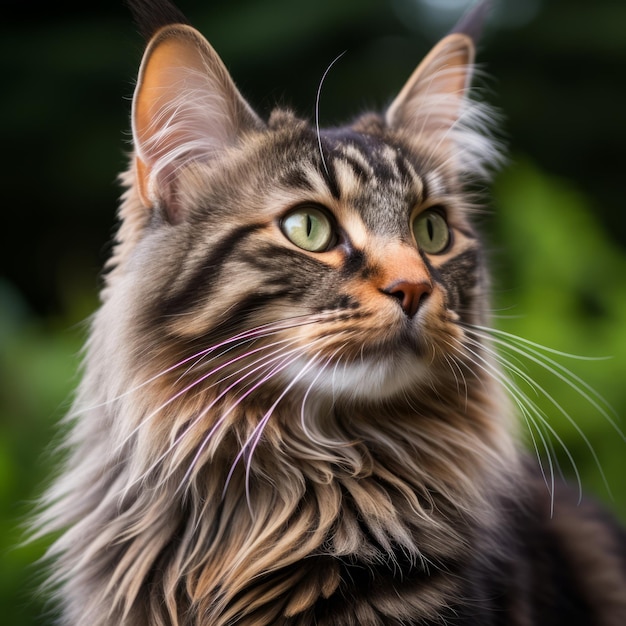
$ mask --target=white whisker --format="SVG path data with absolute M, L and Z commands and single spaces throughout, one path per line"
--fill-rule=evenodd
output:
M 596 390 L 584 380 L 556 361 L 541 353 L 538 349 L 569 358 L 588 361 L 604 360 L 608 357 L 583 357 L 562 352 L 545 347 L 530 341 L 502 331 L 503 335 L 512 340 L 517 341 L 527 346 L 523 349 L 499 338 L 485 334 L 481 335 L 475 331 L 471 331 L 478 336 L 489 339 L 527 358 L 555 376 L 575 391 L 603 416 L 621 438 L 626 442 L 626 436 L 621 430 L 615 421 L 608 413 L 607 408 L 617 418 L 616 412 Z M 605 408 L 601 407 L 600 402 Z M 579 388 L 578 385 L 584 389 Z
M 302 430 L 305 435 L 312 441 L 316 441 L 315 437 L 311 435 L 306 424 L 305 413 L 305 405 L 311 391 L 314 387 L 318 380 L 325 372 L 325 370 L 329 363 L 334 359 L 335 355 L 345 347 L 345 344 L 344 344 L 338 348 L 328 357 L 324 363 L 320 365 L 319 370 L 307 388 L 302 400 L 300 414 Z
M 600 361 L 609 360 L 613 357 L 608 356 L 594 357 L 583 356 L 554 349 L 514 334 L 496 328 L 488 327 L 472 324 L 463 324 L 464 327 L 479 331 L 483 331 L 491 338 L 495 335 L 500 335 L 517 342 L 529 345 L 542 351 L 571 359 L 585 361 Z
M 251 341 L 286 330 L 318 321 L 309 315 L 298 315 L 288 319 L 290 323 L 285 324 L 285 320 L 264 324 L 241 332 L 197 352 L 164 369 L 155 375 L 108 400 L 86 406 L 80 406 L 76 410 L 82 413 L 105 407 L 128 396 L 149 385 L 164 376 L 196 359 L 200 358 L 234 342 L 241 341 L 241 345 L 247 341 Z M 305 321 L 291 324 L 291 320 L 301 318 Z
M 220 371 L 236 362 L 248 358 L 253 354 L 263 353 L 259 358 L 244 364 L 235 372 L 222 377 L 216 381 L 212 381 L 208 387 L 214 387 L 235 376 L 238 378 L 217 395 L 170 444 L 140 477 L 131 482 L 129 488 L 138 483 L 155 470 L 158 465 L 179 446 L 189 432 L 193 432 L 194 427 L 212 410 L 214 406 L 237 386 L 242 384 L 260 371 L 260 375 L 249 383 L 253 386 L 239 396 L 236 401 L 218 420 L 206 435 L 179 487 L 184 486 L 206 446 L 228 417 L 246 397 L 250 395 L 261 384 L 273 376 L 286 358 L 295 353 L 297 359 L 302 348 L 298 347 L 285 350 L 299 341 L 294 338 L 277 341 L 248 351 L 219 365 L 188 385 L 156 409 L 133 430 L 134 434 L 159 412 L 172 402 Z M 287 326 L 291 328 L 317 322 L 324 318 L 323 314 L 315 316 L 306 316 L 306 320 Z M 282 361 L 259 382 L 259 378 L 277 361 Z M 175 455 L 171 462 L 172 473 L 177 465 L 177 455 Z M 284 326 L 277 324 L 264 325 L 282 330 Z M 267 354 L 262 352 L 281 346 Z M 228 340 L 219 343 L 223 346 Z M 257 334 L 255 340 L 262 336 Z M 265 333 L 264 337 L 271 333 Z
M 304 349 L 309 348 L 315 344 L 321 342 L 323 338 L 311 341 L 309 345 L 297 350 L 291 351 L 291 353 L 298 352 L 293 358 L 285 358 L 277 365 L 259 382 L 250 390 L 248 391 L 246 395 L 250 393 L 271 379 L 277 374 L 283 371 L 301 358 Z M 258 429 L 268 415 L 266 414 L 255 428 L 240 450 L 232 464 L 226 479 L 223 491 L 223 497 L 224 497 L 233 474 L 237 465 L 245 453 L 247 448 L 256 435 Z M 275 404 L 277 404 L 309 368 L 303 367 L 298 376 L 293 378 L 280 395 Z M 275 405 L 273 405 L 269 412 L 273 412 Z M 309 363 L 313 361 L 316 357 L 313 358 Z
M 281 393 L 265 414 L 251 435 L 242 448 L 242 452 L 248 448 L 246 455 L 245 490 L 246 494 L 246 498 L 251 515 L 255 515 L 252 509 L 250 494 L 250 478 L 252 458 L 260 439 L 267 424 L 277 406 L 294 385 L 299 381 L 310 368 L 314 366 L 320 353 L 318 351 L 301 369 L 299 373 L 294 376 L 290 382 Z
M 575 391 L 603 416 L 622 439 L 626 441 L 624 434 L 607 412 L 587 393 L 576 386 L 568 376 L 582 384 L 606 404 L 603 398 L 592 388 L 566 368 L 555 362 L 544 355 L 538 355 L 543 358 L 536 358 L 537 352 L 533 350 L 531 355 L 527 351 L 498 339 L 476 331 L 471 331 L 467 330 L 484 339 L 490 339 L 498 343 L 502 344 L 540 366 L 563 382 Z M 503 365 L 508 369 L 518 375 L 531 384 L 533 388 L 539 391 L 559 412 L 575 430 L 581 438 L 590 452 L 599 471 L 606 489 L 611 498 L 613 497 L 611 489 L 602 467 L 597 453 L 590 440 L 579 425 L 553 396 L 543 387 L 535 381 L 529 382 L 530 378 L 518 368 L 502 357 L 498 355 Z M 493 350 L 492 354 L 498 354 Z
M 528 426 L 532 441 L 535 449 L 540 470 L 551 497 L 551 512 L 554 505 L 554 476 L 552 460 L 543 435 L 531 412 L 546 426 L 559 441 L 573 464 L 574 471 L 578 478 L 578 471 L 569 452 L 558 435 L 547 422 L 540 409 L 528 397 L 524 392 L 499 369 L 477 352 L 465 345 L 464 349 L 473 356 L 472 363 L 501 385 L 509 394 L 513 401 L 519 409 Z M 549 482 L 546 476 L 539 450 L 531 428 L 534 425 L 544 445 L 550 469 L 550 477 Z M 462 356 L 466 356 L 460 348 L 455 348 Z M 476 343 L 480 349 L 484 349 L 484 345 Z M 499 359 L 499 354 L 495 357 Z
M 271 344 L 254 349 L 236 357 L 224 363 L 205 373 L 169 398 L 150 413 L 133 429 L 117 447 L 118 451 L 143 428 L 168 406 L 211 377 L 222 370 L 230 366 L 234 363 L 246 358 L 253 354 L 286 342 L 291 344 L 295 341 L 285 339 Z M 212 383 L 209 387 L 217 385 L 221 380 Z M 270 354 L 275 354 L 278 350 Z M 232 376 L 231 374 L 225 378 Z
M 287 351 L 281 350 L 272 351 L 269 355 L 264 355 L 241 368 L 236 374 L 240 374 L 244 370 L 250 370 L 238 378 L 223 390 L 204 408 L 175 440 L 165 452 L 161 455 L 161 459 L 167 456 L 172 450 L 176 448 L 188 433 L 192 432 L 195 426 L 212 410 L 214 406 L 232 391 L 236 387 L 241 385 L 246 380 L 261 370 L 263 376 L 263 371 L 271 367 L 274 362 L 282 360 L 279 366 L 284 362 L 285 358 L 295 353 L 299 353 L 302 348 L 298 347 Z M 252 386 L 239 397 L 220 418 L 205 437 L 191 464 L 191 468 L 195 465 L 204 448 L 218 429 L 243 400 L 256 390 L 258 386 L 274 375 L 278 366 L 274 366 L 259 384 L 258 378 L 252 379 Z M 229 375 L 211 384 L 211 388 L 218 385 L 234 375 Z M 287 343 L 287 347 L 294 344 L 298 341 L 294 339 Z
M 596 451 L 584 431 L 564 408 L 544 387 L 540 385 L 527 374 L 500 354 L 477 342 L 480 347 L 491 354 L 508 370 L 519 377 L 531 387 L 535 392 L 539 393 L 549 401 L 574 429 L 581 438 L 591 455 L 598 469 L 608 494 L 612 497 L 612 492 Z M 571 381 L 550 366 L 519 348 L 504 342 L 505 346 L 541 366 L 574 389 L 605 417 L 622 436 L 621 432 L 601 407 L 587 394 L 578 389 Z M 553 436 L 558 442 L 566 454 L 574 470 L 579 487 L 579 498 L 582 498 L 582 486 L 576 465 L 571 454 L 564 444 L 563 440 L 550 425 L 546 414 L 524 393 L 525 402 L 532 408 L 535 414 L 550 431 Z M 472 331 L 477 337 L 484 339 L 494 339 L 483 333 Z M 575 376 L 565 368 L 561 369 L 573 377 Z
M 461 379 L 464 388 L 465 406 L 465 410 L 467 410 L 468 402 L 468 387 L 466 378 L 464 373 L 460 365 L 453 355 L 447 356 L 447 354 L 445 358 L 455 379 L 457 388 L 457 393 L 461 394 L 460 393 L 460 385 L 459 378 L 454 370 L 457 370 Z
M 326 162 L 323 151 L 320 129 L 320 121 L 319 119 L 321 91 L 326 77 L 331 69 L 339 59 L 345 55 L 347 51 L 344 51 L 335 58 L 329 65 L 323 74 L 319 84 L 316 96 L 315 109 L 315 126 L 318 143 L 318 147 L 323 167 L 327 176 L 329 175 L 329 171 Z

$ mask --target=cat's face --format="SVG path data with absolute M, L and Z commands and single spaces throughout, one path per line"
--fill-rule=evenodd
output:
M 249 387 L 284 389 L 295 387 L 306 392 L 382 399 L 432 382 L 444 369 L 449 375 L 463 358 L 463 322 L 484 322 L 486 279 L 478 240 L 469 221 L 470 204 L 463 191 L 463 177 L 490 158 L 475 156 L 477 138 L 459 122 L 469 110 L 463 105 L 472 45 L 465 36 L 452 35 L 430 54 L 383 117 L 368 115 L 345 127 L 321 131 L 281 110 L 264 125 L 242 100 L 211 47 L 191 28 L 176 26 L 157 33 L 145 56 L 134 104 L 134 124 L 138 199 L 146 215 L 127 267 L 136 275 L 126 300 L 134 310 L 141 360 L 154 351 L 161 368 L 187 359 L 211 362 L 210 371 L 223 384 L 238 380 Z
M 75 450 L 68 473 L 50 495 L 52 528 L 70 526 L 55 548 L 66 564 L 55 580 L 68 580 L 75 622 L 140 623 L 149 604 L 154 624 L 204 620 L 216 624 L 332 621 L 354 572 L 358 589 L 372 597 L 372 613 L 340 613 L 339 623 L 411 620 L 417 607 L 430 620 L 451 592 L 446 577 L 431 577 L 433 591 L 420 596 L 430 564 L 453 565 L 468 543 L 461 531 L 469 523 L 492 524 L 493 505 L 517 457 L 491 349 L 483 340 L 487 287 L 481 247 L 470 221 L 474 203 L 465 183 L 482 179 L 498 157 L 481 122 L 483 109 L 466 98 L 474 48 L 469 37 L 456 32 L 435 46 L 384 113 L 365 115 L 342 127 L 324 130 L 280 109 L 263 122 L 240 95 L 217 54 L 195 29 L 172 23 L 153 34 L 144 56 L 132 105 L 133 160 L 123 179 L 126 189 L 120 209 L 121 222 L 100 309 L 95 313 L 74 413 L 78 419 L 68 443 Z M 394 568 L 389 586 L 378 590 L 369 573 Z M 96 590 L 88 616 L 83 613 L 85 590 Z M 407 610 L 394 601 L 400 591 L 407 597 Z M 409 586 L 395 574 L 417 574 Z

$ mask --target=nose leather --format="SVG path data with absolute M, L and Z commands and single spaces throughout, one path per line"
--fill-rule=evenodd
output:
M 417 281 L 413 281 L 400 279 L 382 289 L 384 293 L 398 300 L 403 311 L 410 318 L 414 317 L 422 303 L 432 291 L 432 285 L 427 280 Z

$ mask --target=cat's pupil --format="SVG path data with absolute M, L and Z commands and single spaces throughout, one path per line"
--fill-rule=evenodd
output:
M 333 230 L 332 225 L 328 217 L 321 211 L 313 207 L 307 207 L 303 208 L 297 208 L 281 220 L 281 228 L 284 234 L 292 243 L 305 250 L 316 252 L 321 252 L 328 248 L 333 238 Z
M 434 228 L 433 223 L 431 219 L 427 219 L 427 231 L 429 239 L 432 241 L 434 237 Z

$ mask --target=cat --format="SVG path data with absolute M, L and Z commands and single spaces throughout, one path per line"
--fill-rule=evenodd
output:
M 83 375 L 69 420 L 65 465 L 44 499 L 37 523 L 40 533 L 58 533 L 48 555 L 61 624 L 99 626 L 361 626 L 626 624 L 626 536 L 608 514 L 564 485 L 548 490 L 536 460 L 526 459 L 507 386 L 489 337 L 489 280 L 483 248 L 471 218 L 481 202 L 475 190 L 500 163 L 501 152 L 490 131 L 491 111 L 470 98 L 475 43 L 487 5 L 479 4 L 430 51 L 383 114 L 365 113 L 343 127 L 322 129 L 279 107 L 263 121 L 240 94 L 220 58 L 203 36 L 166 0 L 133 0 L 131 6 L 148 40 L 132 104 L 133 154 L 123 180 L 120 225 L 86 349 Z

